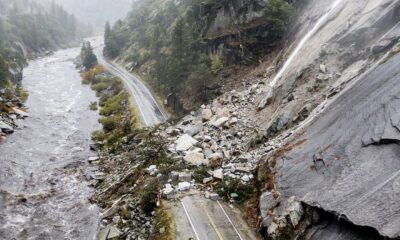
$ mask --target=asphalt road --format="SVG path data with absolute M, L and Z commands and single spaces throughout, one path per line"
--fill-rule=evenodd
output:
M 182 198 L 182 199 L 175 204 L 174 211 L 177 230 L 176 239 L 186 240 L 191 238 L 195 240 L 246 240 L 257 239 L 249 227 L 241 217 L 240 213 L 237 209 L 233 209 L 227 206 L 222 202 L 209 200 L 197 194 L 196 194 Z
M 102 53 L 102 47 L 97 47 L 94 51 L 98 59 L 99 64 L 103 65 L 107 71 L 118 77 L 123 81 L 125 86 L 127 90 L 130 94 L 133 102 L 138 112 L 140 118 L 141 124 L 144 127 L 153 126 L 165 122 L 168 118 L 167 114 L 163 112 L 163 111 L 150 91 L 144 83 L 136 76 L 128 72 L 128 71 L 112 62 L 105 59 Z

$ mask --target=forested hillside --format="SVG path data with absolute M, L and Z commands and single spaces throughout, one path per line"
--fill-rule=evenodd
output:
M 254 64 L 267 53 L 273 50 L 280 41 L 294 14 L 294 9 L 291 4 L 284 0 L 238 0 L 232 1 L 208 0 L 174 1 L 147 0 L 138 2 L 124 21 L 118 21 L 112 28 L 106 24 L 105 35 L 105 55 L 111 58 L 117 58 L 131 70 L 135 71 L 142 75 L 159 95 L 166 97 L 168 94 L 181 97 L 187 109 L 211 99 L 232 72 L 232 66 Z
M 15 82 L 22 77 L 21 71 L 26 62 L 26 58 L 33 57 L 38 54 L 43 54 L 48 51 L 54 50 L 58 47 L 66 46 L 75 41 L 87 35 L 91 30 L 87 27 L 82 27 L 78 22 L 74 16 L 66 12 L 61 6 L 54 3 L 47 7 L 42 6 L 34 1 L 24 0 L 14 0 L 11 4 L 9 0 L 0 0 L 0 59 L 1 69 L 6 72 L 11 71 L 7 74 L 1 73 L 0 87 L 4 86 L 8 79 L 3 76 L 9 76 L 9 78 Z

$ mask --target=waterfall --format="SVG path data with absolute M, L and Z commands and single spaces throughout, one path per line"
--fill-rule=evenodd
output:
M 344 0 L 336 0 L 331 6 L 327 12 L 318 20 L 314 26 L 303 38 L 296 47 L 294 51 L 291 54 L 273 80 L 270 84 L 270 87 L 273 88 L 285 72 L 292 62 L 302 49 L 307 41 L 320 29 L 320 27 L 324 25 L 336 11 L 340 5 L 343 1 Z

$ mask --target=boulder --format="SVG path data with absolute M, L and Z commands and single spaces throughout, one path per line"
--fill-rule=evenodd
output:
M 271 103 L 274 95 L 273 92 L 273 88 L 269 87 L 271 88 L 268 88 L 265 92 L 264 96 L 259 103 L 257 107 L 257 110 L 260 111 L 265 108 L 265 107 Z
M 186 182 L 190 182 L 191 180 L 191 173 L 184 172 L 180 172 L 179 175 L 178 179 L 180 180 L 178 181 Z
M 217 169 L 213 171 L 213 178 L 217 179 L 222 180 L 224 175 L 223 174 L 223 169 Z
M 2 121 L 0 121 L 0 128 L 2 131 L 3 132 L 9 134 L 9 133 L 13 133 L 14 131 L 13 127 Z
M 118 240 L 120 235 L 120 231 L 114 226 L 111 226 L 109 230 L 108 237 L 107 235 L 107 240 Z
M 186 151 L 190 148 L 195 144 L 197 143 L 197 140 L 196 140 L 189 135 L 187 134 L 183 134 L 179 139 L 175 141 L 176 147 L 176 151 L 181 152 Z
M 209 195 L 209 199 L 215 201 L 219 200 L 220 198 L 218 194 L 216 193 L 210 193 Z
M 207 121 L 211 120 L 212 116 L 213 118 L 213 113 L 211 109 L 203 109 L 202 112 L 202 120 L 206 122 Z
M 211 177 L 207 177 L 209 178 L 204 178 L 203 180 L 203 184 L 206 184 L 212 181 L 214 179 Z
M 320 72 L 322 73 L 326 73 L 327 71 L 326 65 L 322 64 L 320 64 Z
M 184 158 L 184 159 L 188 164 L 198 166 L 203 165 L 207 165 L 207 160 L 205 160 L 204 154 L 200 152 L 192 151 L 188 151 L 190 152 L 187 152 Z
M 194 136 L 198 134 L 202 129 L 202 124 L 198 124 L 194 125 L 189 125 L 185 127 L 184 132 L 186 134 L 193 137 Z
M 279 196 L 277 199 L 276 196 L 278 196 L 273 193 L 268 191 L 266 192 L 264 192 L 260 197 L 259 206 L 261 213 L 262 218 L 264 218 L 268 217 L 268 211 L 272 209 L 278 205 L 279 201 Z
M 174 193 L 174 188 L 170 185 L 172 184 L 165 184 L 165 186 L 162 190 L 163 195 L 169 197 Z
M 189 182 L 180 182 L 178 185 L 178 190 L 181 191 L 186 191 L 190 189 L 191 185 Z
M 29 117 L 29 114 L 27 113 L 26 112 L 14 107 L 13 109 L 12 107 L 13 112 L 19 116 L 19 117 L 24 118 Z
M 153 165 L 149 166 L 149 167 L 145 169 L 145 173 L 148 173 L 150 175 L 154 175 L 158 172 L 157 167 L 156 165 Z
M 212 123 L 213 126 L 218 128 L 222 126 L 229 121 L 229 118 L 227 117 L 222 117 L 218 119 Z

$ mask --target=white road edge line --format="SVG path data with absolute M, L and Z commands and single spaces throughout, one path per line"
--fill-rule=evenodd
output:
M 244 240 L 240 234 L 238 230 L 234 225 L 232 221 L 229 216 L 228 216 L 226 212 L 220 203 L 218 199 L 217 202 L 219 206 L 222 210 L 224 214 L 234 229 L 238 236 L 239 236 L 240 240 Z
M 188 219 L 192 229 L 194 232 L 197 240 L 201 240 L 200 239 L 198 235 L 191 219 L 186 208 L 186 207 L 182 201 L 181 203 L 182 205 L 186 215 Z

